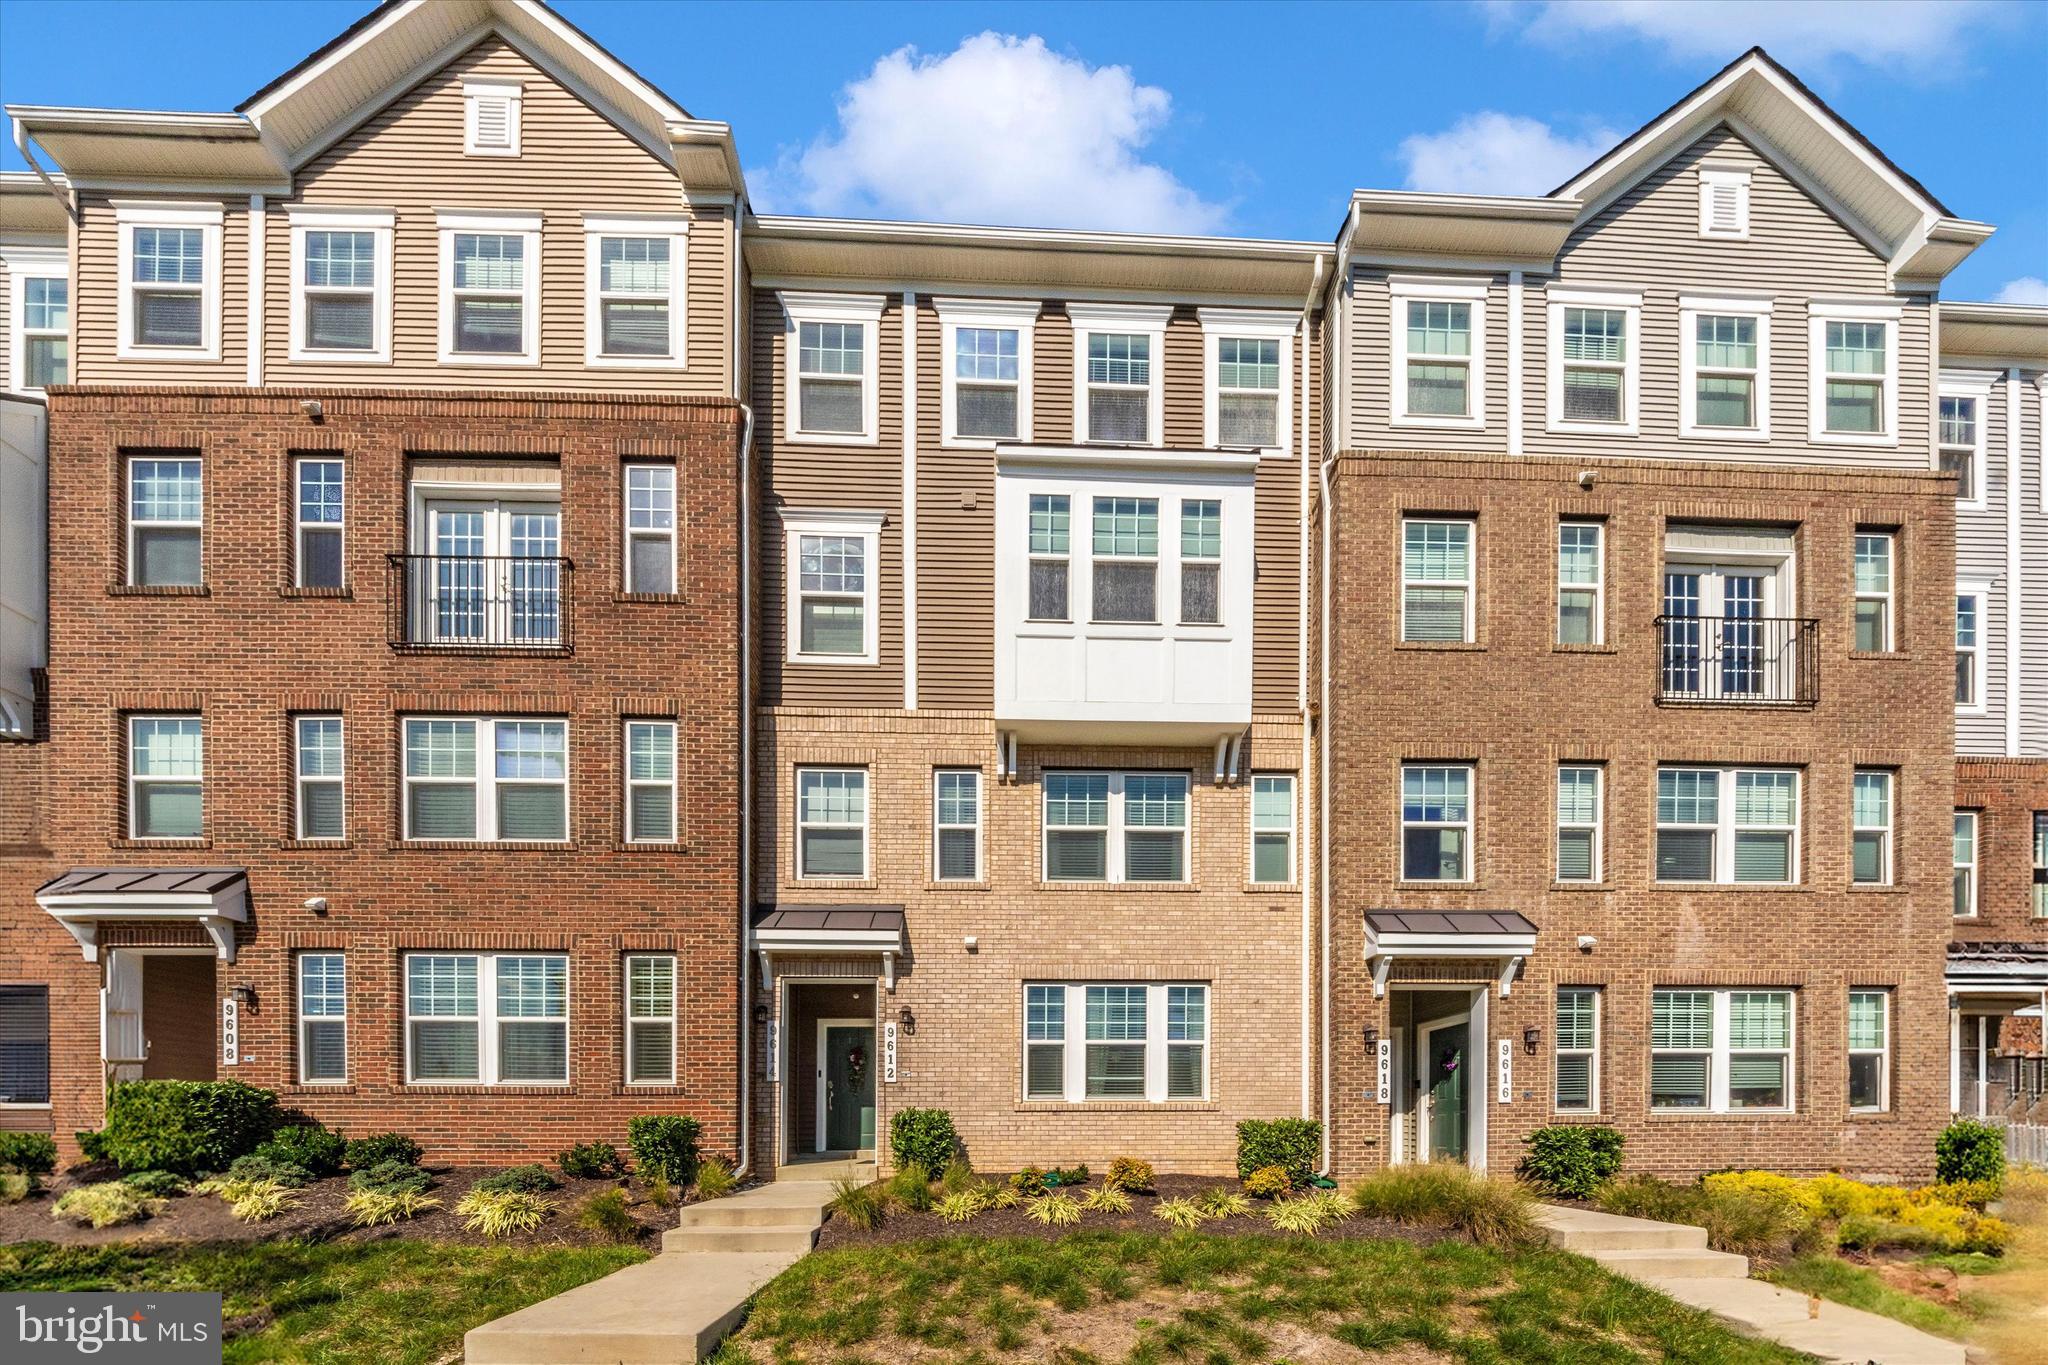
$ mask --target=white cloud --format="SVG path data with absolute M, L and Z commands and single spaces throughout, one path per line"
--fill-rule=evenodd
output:
M 2022 276 L 2007 282 L 2000 290 L 1993 301 L 1998 303 L 2032 306 L 2048 306 L 2048 280 L 2032 276 Z
M 1209 201 L 1140 153 L 1171 117 L 1171 97 L 1163 88 L 1138 84 L 1127 66 L 1096 66 L 1049 50 L 1042 39 L 985 32 L 965 40 L 951 54 L 931 55 L 908 46 L 887 54 L 841 93 L 837 128 L 803 148 L 785 151 L 773 167 L 755 177 L 756 199 L 776 207 L 821 213 L 979 223 L 1181 232 L 1213 232 L 1228 220 L 1229 206 Z
M 1406 167 L 1406 188 L 1418 190 L 1494 194 L 1543 194 L 1563 183 L 1614 145 L 1620 135 L 1603 127 L 1590 129 L 1581 135 L 1562 134 L 1538 119 L 1484 110 L 1461 118 L 1447 131 L 1409 136 L 1400 144 L 1398 155 Z

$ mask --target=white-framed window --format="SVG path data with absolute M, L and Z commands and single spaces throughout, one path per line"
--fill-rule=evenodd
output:
M 1598 1113 L 1600 1088 L 1599 1045 L 1599 990 L 1586 987 L 1558 988 L 1555 1003 L 1554 1109 L 1560 1113 Z
M 1092 497 L 1091 619 L 1098 622 L 1154 623 L 1158 621 L 1159 498 L 1111 497 Z
M 305 588 L 337 589 L 344 587 L 345 464 L 340 458 L 304 457 L 295 460 L 294 542 L 296 587 Z
M 877 587 L 880 514 L 783 509 L 787 592 L 786 653 L 790 663 L 875 664 L 878 657 Z
M 1857 530 L 1854 541 L 1854 649 L 1865 652 L 1885 652 L 1893 649 L 1894 537 L 1890 532 Z
M 1852 882 L 1865 885 L 1888 885 L 1893 881 L 1895 772 L 1881 769 L 1865 769 L 1854 772 L 1852 780 Z
M 674 954 L 628 954 L 624 960 L 625 988 L 626 1083 L 637 1085 L 674 1085 L 676 1077 L 676 1036 L 677 960 Z
M 1980 511 L 1986 508 L 1986 469 L 1987 425 L 1985 418 L 1994 379 L 1992 375 L 1974 372 L 1942 372 L 1937 401 L 1937 441 L 1939 469 L 1957 476 L 1957 506 L 1966 510 Z
M 1563 645 L 1598 645 L 1604 642 L 1604 524 L 1594 521 L 1560 521 L 1558 531 L 1558 609 L 1557 642 Z
M 464 153 L 474 156 L 516 157 L 520 155 L 523 88 L 520 80 L 507 78 L 471 77 L 464 81 L 465 118 L 464 133 Z
M 121 284 L 117 304 L 117 358 L 139 360 L 218 361 L 221 353 L 221 292 L 223 209 L 219 204 L 167 204 L 115 200 L 118 233 L 117 268 Z
M 2033 812 L 2032 829 L 2032 842 L 2031 913 L 2036 918 L 2048 918 L 2048 811 Z
M 1979 880 L 1978 876 L 1980 811 L 1957 808 L 1953 813 L 1952 862 L 1952 914 L 1958 918 L 1974 918 L 1978 913 Z
M 667 595 L 677 592 L 677 470 L 674 464 L 629 464 L 624 467 L 624 540 L 625 590 L 630 593 Z
M 496 365 L 539 365 L 541 217 L 532 214 L 473 211 L 439 213 L 440 286 L 439 360 L 445 364 Z
M 1179 615 L 1180 623 L 1216 625 L 1222 623 L 1222 504 L 1219 499 L 1181 499 L 1181 559 Z
M 16 391 L 40 392 L 54 384 L 69 383 L 69 281 L 63 252 L 8 250 L 4 261 L 11 279 L 10 334 L 7 343 L 12 366 L 6 382 Z
M 128 461 L 128 583 L 138 586 L 197 586 L 203 584 L 203 497 L 202 462 L 195 458 L 131 457 Z
M 1468 765 L 1407 764 L 1401 768 L 1401 879 L 1405 881 L 1435 881 L 1464 882 L 1472 880 L 1473 768 Z
M 1788 1111 L 1794 1108 L 1793 1046 L 1795 1026 L 1793 996 L 1789 991 L 1753 990 L 1657 989 L 1652 997 L 1651 1109 L 1724 1113 L 1740 1110 Z
M 298 1043 L 300 1084 L 344 1084 L 348 1081 L 347 1056 L 347 992 L 345 954 L 338 952 L 302 952 L 298 957 Z
M 1067 307 L 1074 333 L 1075 441 L 1082 444 L 1161 445 L 1163 418 L 1163 359 L 1165 328 L 1171 309 L 1164 306 L 1072 303 Z
M 410 953 L 405 956 L 407 1084 L 561 1085 L 569 1083 L 569 958 L 554 954 Z
M 129 789 L 129 837 L 133 839 L 197 839 L 203 835 L 204 748 L 203 721 L 199 716 L 136 716 L 128 719 Z
M 1983 634 L 1987 618 L 1986 606 L 1989 599 L 1989 585 L 1959 581 L 1956 590 L 1955 646 L 1955 703 L 1958 714 L 1984 715 L 1988 710 L 1985 648 Z
M 411 840 L 563 842 L 569 840 L 567 722 L 562 720 L 458 718 L 404 718 L 404 838 Z
M 982 821 L 981 772 L 976 769 L 937 769 L 934 774 L 934 830 L 933 870 L 935 881 L 979 881 L 982 876 Z
M 1474 637 L 1474 545 L 1477 525 L 1470 520 L 1403 518 L 1401 640 L 1411 642 L 1471 642 Z
M 1210 1097 L 1209 987 L 1202 983 L 1074 983 L 1024 983 L 1022 1090 L 1025 1100 L 1062 1100 L 1073 1103 L 1200 1101 Z M 1071 1019 L 1083 1023 L 1078 1039 L 1071 1033 Z
M 1700 439 L 1766 441 L 1770 438 L 1770 390 L 1771 302 L 1770 298 L 1681 296 L 1680 323 L 1682 404 L 1681 436 Z
M 677 724 L 670 720 L 629 720 L 624 727 L 626 773 L 625 796 L 625 840 L 636 843 L 669 843 L 677 840 Z
M 933 301 L 942 327 L 942 443 L 948 446 L 986 449 L 998 441 L 1030 441 L 1033 435 L 1032 406 L 1033 328 L 1041 306 L 1035 301 L 938 298 Z
M 1203 387 L 1205 423 L 1204 445 L 1210 448 L 1255 449 L 1267 454 L 1285 452 L 1292 440 L 1293 350 L 1298 321 L 1289 314 L 1258 310 L 1203 308 L 1198 312 L 1204 331 L 1206 382 Z
M 1548 428 L 1551 432 L 1606 435 L 1636 435 L 1640 365 L 1640 292 L 1551 289 L 1548 293 Z
M 339 715 L 301 715 L 294 719 L 296 810 L 296 837 L 301 840 L 339 840 L 346 837 L 344 720 Z
M 1849 993 L 1847 1022 L 1848 1078 L 1847 1100 L 1851 1112 L 1883 1112 L 1889 1109 L 1890 1031 L 1890 992 L 1883 990 L 1854 990 Z
M 48 985 L 38 983 L 0 985 L 0 1058 L 0 1107 L 49 1108 L 51 1099 L 50 1086 L 51 1033 Z
M 585 216 L 585 362 L 592 367 L 684 369 L 688 220 Z
M 801 879 L 862 879 L 868 876 L 868 832 L 869 826 L 868 773 L 864 768 L 805 767 L 795 770 L 796 802 L 795 876 Z
M 1746 166 L 1703 161 L 1698 168 L 1699 190 L 1699 235 L 1703 238 L 1743 239 L 1749 237 L 1749 216 L 1751 169 Z
M 1028 533 L 1029 572 L 1027 618 L 1036 621 L 1066 621 L 1070 619 L 1071 550 L 1071 500 L 1069 495 L 1032 493 L 1029 498 Z
M 786 320 L 786 389 L 784 397 L 787 439 L 811 443 L 872 445 L 878 442 L 878 362 L 880 321 L 887 301 L 882 295 L 846 295 L 783 292 L 779 297 Z
M 394 214 L 390 211 L 341 210 L 324 206 L 289 205 L 291 275 L 288 355 L 294 362 L 389 363 L 391 355 Z
M 1260 884 L 1288 884 L 1296 881 L 1295 860 L 1296 805 L 1295 778 L 1292 774 L 1255 774 L 1252 781 L 1251 806 L 1251 867 L 1249 881 Z
M 1561 882 L 1599 882 L 1603 868 L 1603 770 L 1597 765 L 1571 764 L 1558 767 L 1556 787 L 1556 879 Z
M 1389 279 L 1392 375 L 1390 380 L 1391 424 L 1395 426 L 1479 429 L 1485 426 L 1485 317 L 1487 285 L 1481 283 L 1396 277 Z
M 1656 880 L 1660 882 L 1698 882 L 1785 885 L 1799 881 L 1800 776 L 1796 769 L 1731 769 L 1663 767 L 1658 769 L 1656 804 Z
M 1189 876 L 1189 777 L 1186 773 L 1081 771 L 1045 773 L 1042 778 L 1044 841 L 1043 880 L 1050 882 L 1185 882 Z
M 1898 444 L 1898 332 L 1903 306 L 1889 302 L 1815 302 L 1810 305 L 1810 435 L 1815 442 L 1891 446 Z

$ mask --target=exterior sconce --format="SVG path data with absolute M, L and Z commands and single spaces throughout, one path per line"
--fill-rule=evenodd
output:
M 239 984 L 231 987 L 231 994 L 240 1007 L 253 1009 L 256 1001 L 256 992 L 253 987 L 243 984 Z
M 1528 1027 L 1523 1032 L 1523 1040 L 1526 1054 L 1535 1055 L 1538 1051 L 1541 1040 L 1541 1029 L 1537 1027 Z
M 755 1025 L 764 1025 L 768 1022 L 770 1015 L 769 1006 L 764 1002 L 757 1002 L 753 1008 L 752 1015 Z
M 911 1009 L 906 1005 L 899 1010 L 898 1020 L 903 1030 L 907 1035 L 914 1036 L 916 1032 L 916 1019 Z
M 1363 1044 L 1368 1049 L 1375 1047 L 1380 1035 L 1380 1029 L 1374 1025 L 1366 1025 L 1363 1029 Z

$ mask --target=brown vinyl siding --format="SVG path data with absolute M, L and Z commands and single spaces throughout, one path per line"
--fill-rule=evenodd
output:
M 929 295 L 920 297 L 918 337 L 918 706 L 984 710 L 992 706 L 994 647 L 994 454 L 986 449 L 942 449 L 943 379 L 943 327 Z M 1066 436 L 1034 410 L 1033 423 L 1038 439 L 1063 440 Z M 1042 340 L 1034 349 L 1034 390 L 1043 354 Z M 1033 327 L 1037 337 L 1046 322 L 1043 316 Z
M 1289 395 L 1292 438 L 1285 453 L 1263 457 L 1255 477 L 1253 687 L 1253 707 L 1259 713 L 1294 710 L 1298 704 L 1300 589 L 1301 585 L 1300 532 L 1303 517 L 1300 450 L 1301 393 L 1297 386 Z M 1319 438 L 1320 376 L 1309 374 L 1311 450 Z M 1301 375 L 1301 341 L 1298 335 L 1286 349 L 1299 384 Z M 1311 372 L 1320 361 L 1319 345 L 1311 350 Z
M 114 196 L 94 191 L 79 191 L 73 290 L 73 382 L 238 384 L 246 382 L 248 279 L 248 201 L 246 197 L 152 193 Z M 112 200 L 117 199 L 184 205 L 220 205 L 223 209 L 219 330 L 220 360 L 116 360 L 119 307 L 119 231 Z
M 1166 325 L 1160 371 L 1164 388 L 1162 396 L 1162 439 L 1167 448 L 1202 448 L 1205 444 L 1204 415 L 1204 383 L 1205 335 L 1195 308 L 1176 307 Z
M 1034 325 L 1033 417 L 1035 438 L 1050 443 L 1070 442 L 1075 436 L 1075 420 L 1073 372 L 1074 331 L 1063 303 L 1049 303 Z

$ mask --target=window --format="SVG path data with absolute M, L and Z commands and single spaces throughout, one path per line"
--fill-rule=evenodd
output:
M 465 113 L 464 149 L 466 155 L 516 157 L 520 154 L 522 86 L 517 80 L 473 78 L 464 81 Z
M 1203 329 L 1208 382 L 1203 385 L 1204 444 L 1211 448 L 1251 449 L 1279 454 L 1292 442 L 1292 363 L 1297 319 L 1289 314 L 1238 309 L 1204 308 L 1198 311 Z
M 1596 766 L 1560 766 L 1557 775 L 1557 881 L 1598 882 L 1602 874 L 1602 770 Z
M 1182 499 L 1181 504 L 1182 538 L 1181 548 L 1180 619 L 1183 624 L 1217 624 L 1221 622 L 1220 600 L 1222 537 L 1221 501 L 1213 499 Z
M 1792 1108 L 1793 1008 L 1789 991 L 1656 990 L 1652 1002 L 1651 1108 L 1725 1113 L 1738 1110 L 1787 1110 Z
M 1410 881 L 1470 881 L 1471 875 L 1469 852 L 1472 829 L 1471 800 L 1472 768 L 1468 766 L 1409 766 L 1402 768 L 1402 879 Z
M 1075 334 L 1076 438 L 1077 443 L 1159 445 L 1162 414 L 1162 387 L 1158 370 L 1169 308 L 1152 306 L 1069 304 L 1068 311 Z
M 194 716 L 134 716 L 129 719 L 129 837 L 136 839 L 199 839 L 203 832 L 204 747 L 202 719 Z
M 1025 987 L 1025 1036 L 1024 1099 L 1064 1099 L 1066 1087 L 1065 1067 L 1065 1006 L 1068 987 L 1059 985 L 1033 985 Z
M 885 302 L 883 296 L 800 294 L 786 293 L 781 296 L 787 322 L 786 345 L 795 351 L 789 366 L 790 390 L 785 396 L 788 439 L 841 444 L 874 444 L 878 439 L 877 413 L 878 333 Z
M 1638 354 L 1635 339 L 1640 311 L 1640 295 L 1576 290 L 1549 291 L 1549 430 L 1593 434 L 1634 434 L 1637 427 Z
M 1952 891 L 1953 915 L 1957 917 L 1975 917 L 1978 912 L 1978 846 L 1979 812 L 1972 810 L 1956 810 L 1953 814 Z
M 585 352 L 589 366 L 617 368 L 682 368 L 685 362 L 684 336 L 687 223 L 681 220 L 584 218 L 586 249 Z
M 864 769 L 798 768 L 796 772 L 797 792 L 797 878 L 861 879 L 867 876 L 868 776 Z
M 791 567 L 788 630 L 791 662 L 870 664 L 876 662 L 876 549 L 881 519 L 879 515 L 838 513 L 793 516 L 785 510 L 787 564 Z
M 14 277 L 13 333 L 9 340 L 14 368 L 8 382 L 17 390 L 40 391 L 69 381 L 68 349 L 69 327 L 69 281 L 63 273 L 48 273 L 52 268 L 9 255 L 8 266 Z M 51 264 L 61 267 L 61 258 Z
M 128 557 L 129 583 L 139 586 L 199 586 L 202 582 L 203 500 L 201 462 L 196 459 L 131 458 L 128 463 L 130 487 Z
M 47 1106 L 50 1102 L 50 1037 L 48 989 L 47 985 L 14 984 L 0 986 L 0 1106 Z
M 1894 333 L 1902 311 L 1897 304 L 1814 304 L 1811 317 L 1810 432 L 1813 440 L 1838 443 L 1896 445 L 1897 353 Z
M 567 841 L 567 723 L 559 720 L 404 719 L 405 838 L 412 840 L 503 841 Z M 488 763 L 478 764 L 479 751 L 490 757 Z
M 1888 1109 L 1889 1057 L 1889 995 L 1887 991 L 1851 991 L 1848 998 L 1848 1103 L 1851 1111 L 1879 1112 Z
M 1799 778 L 1796 771 L 1769 769 L 1660 769 L 1657 778 L 1657 824 L 1656 879 L 1661 882 L 1694 882 L 1788 884 L 1798 881 Z
M 297 814 L 297 837 L 302 840 L 339 840 L 346 836 L 343 722 L 340 716 L 299 716 L 295 722 Z
M 538 365 L 539 361 L 539 269 L 541 220 L 534 215 L 442 213 L 438 218 L 442 261 L 440 359 L 444 363 Z
M 1892 862 L 1893 796 L 1895 776 L 1891 771 L 1859 770 L 1853 776 L 1852 805 L 1852 881 L 1858 884 L 1887 885 L 1893 880 Z
M 1476 428 L 1484 427 L 1484 326 L 1486 285 L 1412 280 L 1389 279 L 1392 345 L 1391 422 L 1397 426 Z
M 1122 1099 L 1143 1097 L 1146 1086 L 1146 988 L 1142 986 L 1089 986 L 1085 988 L 1086 1020 L 1086 1098 L 1091 1099 Z
M 1984 621 L 1988 589 L 1982 585 L 1958 583 L 1956 600 L 1955 649 L 1955 700 L 1958 711 L 1983 715 L 1987 710 L 1984 649 L 1981 632 Z
M 1044 841 L 1043 879 L 1050 882 L 1182 882 L 1187 880 L 1189 776 L 1172 773 L 1049 772 L 1043 777 Z
M 1040 307 L 1034 302 L 938 298 L 934 301 L 942 326 L 943 443 L 950 445 L 987 446 L 997 441 L 1031 440 L 1031 390 L 1033 326 Z
M 1069 620 L 1070 550 L 1070 498 L 1063 494 L 1033 494 L 1029 495 L 1029 548 L 1028 620 L 1063 621 Z
M 1559 644 L 1598 645 L 1604 640 L 1604 527 L 1598 522 L 1564 522 L 1559 525 L 1558 554 L 1558 640 Z
M 1703 163 L 1699 168 L 1699 235 L 1704 238 L 1747 238 L 1749 234 L 1749 196 L 1751 172 L 1749 167 Z
M 1989 389 L 1988 383 L 1965 394 L 1944 389 L 1938 398 L 1938 450 L 1941 471 L 1956 475 L 1958 503 L 1982 510 L 1984 504 L 1983 472 L 1985 465 L 1985 430 L 1980 418 Z
M 2033 847 L 2031 889 L 2031 910 L 2034 918 L 2048 918 L 2048 811 L 2034 812 L 2032 821 Z
M 1295 779 L 1292 775 L 1255 775 L 1252 784 L 1252 855 L 1251 882 L 1263 884 L 1287 884 L 1295 881 L 1295 838 L 1296 816 Z
M 1207 1092 L 1207 989 L 1203 986 L 1169 985 L 1166 989 L 1167 1015 L 1166 1072 L 1166 1098 L 1200 1100 Z
M 302 1084 L 346 1083 L 347 1079 L 347 1002 L 345 956 L 339 952 L 300 953 L 299 957 L 298 988 L 299 1079 Z
M 391 289 L 394 215 L 387 212 L 338 211 L 326 206 L 291 205 L 287 209 L 290 218 L 291 272 L 289 357 L 294 361 L 381 363 L 391 360 Z
M 1555 1013 L 1555 1061 L 1554 1108 L 1561 1113 L 1592 1113 L 1599 1109 L 1598 1025 L 1599 991 L 1588 988 L 1561 988 L 1557 991 Z
M 934 879 L 944 881 L 975 881 L 981 878 L 981 773 L 977 770 L 940 770 L 935 773 L 934 846 Z
M 626 769 L 626 840 L 635 843 L 668 843 L 677 840 L 676 750 L 678 729 L 674 721 L 628 721 L 625 727 Z
M 1027 983 L 1024 988 L 1024 1099 L 1031 1100 L 1158 1102 L 1209 1098 L 1208 986 L 1201 984 Z M 1083 1019 L 1081 1047 L 1069 1049 L 1068 1018 Z
M 629 1084 L 673 1085 L 675 1081 L 676 1001 L 676 957 L 670 954 L 628 955 L 625 960 L 627 1080 Z
M 1854 586 L 1855 590 L 1854 649 L 1866 652 L 1882 652 L 1892 649 L 1893 552 L 1894 536 L 1881 532 L 1857 532 L 1854 545 Z
M 1764 299 L 1683 297 L 1680 318 L 1684 405 L 1681 417 L 1681 436 L 1720 440 L 1767 441 L 1770 433 L 1770 302 Z
M 677 590 L 676 473 L 674 465 L 625 465 L 625 590 L 637 594 L 674 594 Z
M 408 954 L 406 960 L 407 1083 L 562 1084 L 568 1083 L 568 958 L 560 955 Z
M 168 205 L 128 204 L 115 206 L 119 235 L 117 270 L 123 283 L 117 303 L 117 358 L 146 360 L 217 361 L 220 357 L 220 294 L 223 209 L 218 205 Z
M 1402 640 L 1410 642 L 1471 642 L 1473 638 L 1473 558 L 1474 522 L 1409 519 L 1403 521 L 1403 563 Z
M 307 458 L 296 461 L 295 537 L 296 585 L 301 588 L 338 589 L 344 586 L 343 544 L 345 468 L 341 460 Z
M 1096 622 L 1158 622 L 1157 585 L 1159 525 L 1159 500 L 1155 498 L 1093 497 L 1092 617 Z

